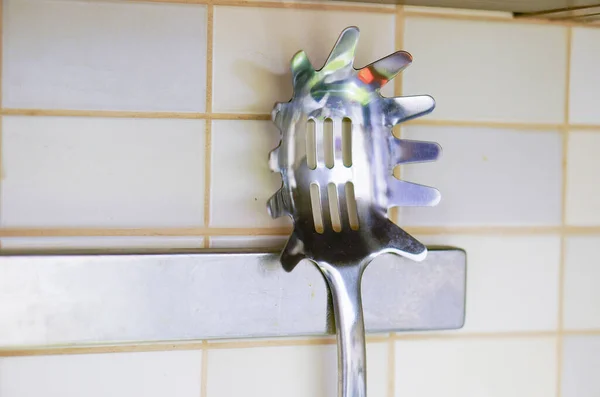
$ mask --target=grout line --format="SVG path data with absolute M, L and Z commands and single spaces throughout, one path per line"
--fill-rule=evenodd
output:
M 201 373 L 200 381 L 201 383 L 201 390 L 200 397 L 207 397 L 207 390 L 208 368 L 208 343 L 205 341 L 202 342 Z
M 126 111 L 87 110 L 65 109 L 46 109 L 4 108 L 0 111 L 0 115 L 9 116 L 81 117 L 132 118 L 171 119 L 195 119 L 218 120 L 242 120 L 267 121 L 271 119 L 271 114 L 221 113 L 177 112 Z M 417 125 L 437 127 L 466 127 L 507 129 L 541 131 L 552 131 L 564 128 L 565 124 L 539 123 L 505 122 L 483 121 L 453 120 L 419 119 L 404 122 L 403 125 Z M 600 125 L 586 124 L 568 124 L 569 129 L 576 130 L 583 130 L 593 132 L 600 132 Z M 399 78 L 394 80 L 403 80 Z
M 395 38 L 396 44 L 395 46 L 397 51 L 404 50 L 404 42 L 405 20 L 405 13 L 404 6 L 398 5 L 396 8 Z M 402 72 L 394 78 L 394 91 L 396 96 L 401 96 L 403 91 L 403 74 Z
M 412 234 L 430 235 L 435 234 L 449 234 L 453 235 L 460 234 L 490 234 L 513 235 L 534 235 L 543 234 L 541 235 L 558 233 L 562 230 L 559 226 L 535 227 L 518 226 L 516 227 L 490 226 L 472 227 L 432 226 L 422 227 L 416 226 L 418 227 L 406 227 L 407 231 Z M 600 227 L 597 228 L 600 232 Z
M 210 117 L 214 120 L 248 120 L 267 121 L 271 121 L 271 114 L 246 114 L 240 113 L 242 114 L 218 113 L 213 113 Z
M 193 227 L 189 228 L 133 228 L 129 229 L 111 228 L 0 228 L 0 237 L 106 237 L 135 236 L 144 237 L 156 236 L 173 237 L 200 236 L 237 236 L 286 235 L 290 233 L 292 229 L 286 228 L 214 228 Z
M 37 116 L 60 117 L 96 117 L 119 118 L 141 118 L 162 119 L 166 118 L 171 119 L 205 119 L 209 116 L 205 113 L 187 112 L 162 112 L 140 111 L 127 111 L 105 110 L 87 110 L 65 109 L 43 109 L 11 108 L 2 108 L 1 114 L 7 116 Z
M 395 363 L 396 359 L 395 355 L 396 353 L 395 334 L 390 332 L 388 343 L 388 360 L 387 364 L 388 372 L 387 397 L 395 397 L 395 388 L 396 384 L 395 377 L 396 368 Z
M 212 119 L 235 120 L 269 120 L 271 115 L 265 114 L 256 114 L 216 113 L 212 114 L 208 112 L 203 113 L 199 112 L 164 112 L 142 111 L 95 110 L 59 109 L 9 108 L 3 108 L 0 114 L 8 116 L 29 116 L 36 117 L 40 116 L 53 117 L 85 117 L 128 118 L 172 119 Z M 208 69 L 207 71 L 207 81 L 208 79 Z M 212 67 L 210 72 L 212 73 Z
M 570 114 L 570 90 L 571 68 L 572 44 L 572 28 L 570 27 L 566 29 L 566 64 L 565 69 L 566 73 L 565 88 L 565 96 L 564 119 L 565 126 L 569 126 Z
M 208 116 L 208 120 L 212 112 L 212 102 L 213 80 L 213 56 L 214 34 L 214 6 L 210 0 L 207 6 L 207 23 L 206 30 L 207 28 L 206 59 L 206 97 L 205 110 Z
M 389 338 L 387 347 L 388 355 L 387 369 L 388 373 L 387 397 L 395 397 L 396 391 L 395 355 L 396 351 L 395 335 L 392 331 L 387 338 Z M 396 5 L 395 26 L 395 50 L 404 50 L 405 16 L 405 7 L 401 4 Z M 394 92 L 395 96 L 402 96 L 403 92 L 403 79 L 404 73 L 400 72 L 394 79 Z M 393 223 L 400 224 L 400 210 L 397 206 L 390 209 L 389 215 Z M 401 166 L 395 166 L 393 172 L 395 177 L 401 180 Z M 401 125 L 397 125 L 392 131 L 401 140 Z
M 209 349 L 232 349 L 245 348 L 268 347 L 310 346 L 315 345 L 334 345 L 338 343 L 335 335 L 331 336 L 320 337 L 305 339 L 281 339 L 251 340 L 242 340 L 238 341 L 234 340 L 224 341 L 216 341 L 208 343 Z M 366 335 L 366 343 L 384 343 L 389 341 L 389 336 L 386 336 L 379 334 Z
M 415 119 L 402 124 L 407 125 L 439 126 L 446 127 L 466 127 L 489 128 L 521 129 L 535 131 L 550 131 L 562 128 L 565 124 L 537 123 L 503 122 L 487 121 L 449 120 L 424 119 Z
M 341 4 L 307 3 L 298 2 L 296 3 L 289 2 L 236 0 L 215 0 L 214 4 L 222 6 L 248 7 L 255 8 L 268 8 L 291 9 L 322 11 L 343 11 L 356 12 L 379 13 L 389 14 L 395 12 L 394 8 L 372 6 L 350 5 Z
M 210 224 L 211 202 L 212 152 L 212 120 L 207 117 L 205 125 L 205 147 L 204 202 L 204 226 L 207 230 Z M 213 70 L 214 14 L 214 7 L 210 0 L 207 6 L 207 44 L 206 67 L 206 101 L 205 105 L 207 115 L 211 115 L 212 111 Z M 208 248 L 210 243 L 209 237 L 204 239 L 204 248 Z
M 140 237 L 161 236 L 165 237 L 236 236 L 287 236 L 291 231 L 290 227 L 245 228 L 191 227 L 189 228 L 61 228 L 0 228 L 0 238 L 36 237 Z M 595 235 L 600 234 L 600 226 L 581 227 L 573 226 L 567 226 L 563 228 L 559 226 L 535 227 L 458 227 L 433 226 L 429 227 L 404 227 L 407 232 L 416 235 L 432 235 L 445 234 L 450 235 L 477 234 L 500 235 L 545 235 L 562 233 L 566 235 Z
M 211 180 L 212 150 L 212 121 L 206 119 L 205 128 L 205 160 L 204 167 L 205 167 L 204 178 L 204 229 L 208 231 L 210 223 Z M 205 237 L 203 244 L 204 248 L 209 248 L 209 238 Z
M 498 15 L 498 16 L 487 14 L 469 14 L 463 13 L 459 14 L 453 13 L 420 11 L 409 10 L 405 13 L 407 17 L 416 18 L 422 18 L 445 19 L 464 21 L 498 22 L 515 23 L 527 23 L 530 21 L 523 18 L 517 19 L 508 16 Z
M 2 108 L 3 90 L 3 50 L 4 28 L 4 4 L 3 0 L 0 0 L 0 109 Z
M 277 340 L 279 339 L 260 340 L 254 341 L 250 340 L 234 341 L 217 341 L 208 343 L 209 349 L 227 349 L 250 348 L 265 347 L 302 346 L 325 345 L 330 345 L 338 343 L 333 335 L 332 337 L 325 337 L 305 339 Z
M 199 350 L 203 348 L 202 342 L 175 342 L 173 343 L 150 343 L 104 346 L 81 346 L 61 347 L 51 348 L 39 347 L 27 349 L 0 349 L 0 357 L 44 356 L 51 355 L 97 354 L 112 353 L 146 352 L 192 350 Z
M 562 229 L 562 233 L 565 235 L 575 235 L 579 236 L 584 235 L 592 235 L 599 234 L 600 230 L 600 226 L 589 226 L 591 227 L 583 226 L 564 226 Z
M 404 44 L 403 38 L 404 36 L 404 6 L 400 5 L 396 5 L 395 26 L 395 51 L 403 50 Z M 393 80 L 394 86 L 394 96 L 402 96 L 403 73 L 399 73 Z M 392 207 L 389 211 L 389 217 L 394 223 L 399 224 L 399 215 L 400 211 L 398 207 Z M 401 138 L 401 125 L 393 126 L 392 132 L 397 138 Z M 400 180 L 401 177 L 401 170 L 400 166 L 395 166 L 393 170 L 393 175 Z
M 128 0 L 124 2 L 143 3 L 158 3 L 177 4 L 181 4 L 202 5 L 206 4 L 209 2 L 206 0 Z
M 58 347 L 50 348 L 41 347 L 25 349 L 0 349 L 0 357 L 52 355 L 109 353 L 187 350 L 238 349 L 243 348 L 276 347 L 327 345 L 336 344 L 335 336 L 304 339 L 289 339 L 212 341 L 157 343 L 149 343 L 125 345 L 85 346 Z M 521 331 L 519 332 L 502 332 L 478 333 L 454 332 L 396 334 L 392 337 L 379 335 L 367 335 L 367 343 L 391 343 L 391 338 L 394 342 L 406 340 L 439 340 L 490 339 L 511 339 L 555 337 L 561 333 L 554 331 Z M 600 336 L 600 329 L 590 329 L 588 330 L 573 330 L 565 331 L 563 335 L 583 335 Z
M 442 226 L 433 226 L 429 227 L 406 227 L 407 231 L 412 234 L 430 235 L 435 234 L 448 234 L 452 235 L 461 234 L 489 234 L 512 235 L 543 235 L 560 233 L 562 229 L 560 226 L 551 226 L 529 227 L 525 226 L 507 227 L 499 226 L 461 227 L 460 226 L 454 227 L 450 226 L 446 227 Z M 600 226 L 596 229 L 600 232 Z
M 430 332 L 418 333 L 396 334 L 395 340 L 420 340 L 443 339 L 478 339 L 501 338 L 530 338 L 553 337 L 559 334 L 555 331 L 512 331 L 510 332 Z
M 306 339 L 282 340 L 272 339 L 272 340 L 250 341 L 252 340 L 239 341 L 209 342 L 209 349 L 233 349 L 250 348 L 273 347 L 307 346 L 335 345 L 337 342 L 335 337 L 321 337 L 323 338 Z
M 2 109 L 3 103 L 3 64 L 3 53 L 4 45 L 3 47 L 4 33 L 4 4 L 3 0 L 0 0 L 0 109 Z M 1 114 L 0 116 L 0 209 L 3 199 L 2 195 L 3 189 L 3 184 L 5 173 L 4 163 L 3 156 L 3 144 L 4 140 L 3 125 L 4 120 Z M 2 247 L 3 243 L 4 242 L 0 241 L 0 250 Z M 3 217 L 0 211 L 0 219 Z
M 4 146 L 3 144 L 4 142 L 3 125 L 4 119 L 0 115 L 0 209 L 2 208 L 3 196 L 3 188 L 4 188 L 3 184 L 5 177 L 4 157 L 3 154 Z M 3 241 L 0 241 L 0 250 L 3 245 Z M 0 210 L 0 220 L 3 216 Z M 1 79 L 1 71 L 0 73 L 0 81 Z M 0 51 L 2 51 L 1 46 L 0 47 Z M 0 0 L 0 4 L 1 2 L 3 0 Z M 1 90 L 0 95 L 1 97 Z M 1 4 L 0 7 L 1 9 Z
M 600 132 L 600 125 L 576 124 L 567 124 L 570 130 L 576 130 L 594 132 Z
M 561 222 L 563 229 L 561 234 L 560 245 L 559 273 L 557 327 L 558 334 L 556 346 L 557 363 L 556 370 L 556 396 L 561 397 L 562 393 L 563 345 L 564 311 L 564 286 L 566 251 L 566 234 L 565 232 L 567 224 L 567 195 L 568 179 L 567 175 L 568 167 L 569 122 L 570 116 L 570 90 L 571 68 L 572 42 L 572 27 L 566 28 L 566 66 L 564 116 L 565 127 L 562 132 L 562 179 L 561 202 Z

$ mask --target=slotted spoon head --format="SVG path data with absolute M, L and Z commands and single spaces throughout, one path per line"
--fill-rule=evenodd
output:
M 273 218 L 289 215 L 294 221 L 294 229 L 281 255 L 282 266 L 289 272 L 303 259 L 307 258 L 317 263 L 327 263 L 339 266 L 367 263 L 380 253 L 389 252 L 420 261 L 426 257 L 427 248 L 388 219 L 388 209 L 395 206 L 430 206 L 439 203 L 440 195 L 436 189 L 399 180 L 392 175 L 396 164 L 437 160 L 441 150 L 437 143 L 404 140 L 395 138 L 392 133 L 392 126 L 431 112 L 436 104 L 430 96 L 415 96 L 388 98 L 380 95 L 380 89 L 411 63 L 412 58 L 407 52 L 398 51 L 359 70 L 353 68 L 354 55 L 359 35 L 358 27 L 349 27 L 342 32 L 323 68 L 315 71 L 304 51 L 298 52 L 293 58 L 291 64 L 294 93 L 290 102 L 276 104 L 272 113 L 272 119 L 281 132 L 281 143 L 270 155 L 269 163 L 272 170 L 282 174 L 282 187 L 268 200 L 268 210 Z

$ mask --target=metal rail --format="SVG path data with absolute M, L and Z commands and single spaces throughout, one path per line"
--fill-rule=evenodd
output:
M 151 253 L 0 254 L 0 349 L 103 345 L 127 343 L 166 342 L 208 339 L 323 335 L 335 333 L 331 298 L 322 275 L 310 262 L 302 262 L 294 272 L 288 273 L 282 269 L 277 252 L 201 252 Z M 366 333 L 417 330 L 454 329 L 463 326 L 465 311 L 466 255 L 461 249 L 431 249 L 426 261 L 418 263 L 390 254 L 379 257 L 365 270 L 362 287 Z

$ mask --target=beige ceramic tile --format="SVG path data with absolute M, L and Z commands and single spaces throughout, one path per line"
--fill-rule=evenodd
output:
M 465 249 L 467 258 L 467 291 L 465 324 L 460 332 L 508 332 L 531 331 L 553 331 L 557 328 L 560 248 L 560 239 L 559 235 L 541 236 L 465 235 L 441 235 L 437 236 L 415 236 L 427 245 L 443 245 Z
M 203 226 L 204 172 L 204 120 L 109 119 L 36 117 L 4 117 L 2 154 L 4 178 L 2 182 L 2 227 L 180 227 Z
M 442 14 L 447 15 L 470 16 L 488 17 L 497 18 L 513 18 L 512 13 L 508 12 L 495 11 L 461 8 L 440 7 L 424 6 L 412 6 L 406 5 L 404 8 L 404 12 L 410 15 L 411 13 L 426 14 Z
M 5 107 L 29 108 L 167 111 L 204 111 L 206 84 L 206 7 L 201 5 L 165 4 L 134 2 L 98 1 L 65 1 L 5 0 L 4 5 L 4 26 L 3 103 Z
M 170 351 L 161 352 L 94 354 L 0 358 L 0 396 L 5 397 L 31 397 L 35 396 L 56 397 L 103 397 L 107 396 L 116 397 L 142 396 L 149 397 L 169 396 L 176 397 L 200 397 L 201 351 Z
M 600 91 L 600 75 L 598 72 L 598 66 L 600 63 L 600 30 L 587 28 L 573 28 L 572 39 L 570 74 L 571 75 L 570 86 L 570 90 L 569 119 L 570 123 L 589 124 L 600 124 L 600 114 L 598 110 L 600 107 L 600 98 L 597 96 Z
M 292 94 L 292 85 L 290 71 L 290 60 L 297 51 L 305 50 L 315 68 L 321 68 L 342 30 L 349 26 L 358 26 L 361 30 L 356 59 L 356 67 L 364 66 L 394 51 L 394 14 L 307 10 L 234 7 L 215 7 L 213 112 L 270 113 L 276 101 L 289 101 Z M 230 27 L 243 25 L 243 33 Z M 387 85 L 391 87 L 383 92 L 392 95 L 393 84 Z
M 561 397 L 595 397 L 600 396 L 600 377 L 598 377 L 598 371 L 600 368 L 600 335 L 588 335 L 584 336 L 566 336 L 563 342 L 562 392 Z
M 332 344 L 323 346 L 297 346 L 210 350 L 208 358 L 207 397 L 251 396 L 272 397 L 284 396 L 289 397 L 328 397 L 337 395 L 337 369 L 336 346 Z M 370 343 L 367 348 L 368 388 L 370 397 L 385 397 L 388 377 L 388 343 Z
M 569 329 L 600 329 L 600 288 L 600 260 L 597 254 L 597 248 L 600 244 L 600 236 L 573 236 L 566 239 L 564 282 L 564 328 Z
M 281 187 L 281 178 L 279 174 L 271 172 L 267 165 L 268 153 L 279 144 L 279 134 L 271 122 L 265 121 L 214 121 L 212 131 L 211 206 L 211 226 L 220 227 L 278 227 L 292 224 L 288 216 L 273 220 L 268 213 L 266 204 L 269 197 Z
M 503 129 L 409 126 L 402 129 L 402 138 L 439 142 L 443 149 L 443 154 L 437 162 L 406 165 L 402 167 L 401 174 L 402 179 L 438 188 L 441 193 L 441 202 L 435 207 L 405 207 L 400 210 L 400 224 L 425 226 L 478 225 L 486 226 L 497 225 L 523 226 L 528 225 L 559 225 L 561 221 L 562 138 L 559 132 L 521 131 Z
M 600 150 L 600 129 L 596 131 L 585 131 L 577 132 L 572 130 L 569 134 L 567 169 L 566 221 L 569 225 L 586 226 L 600 226 L 600 186 L 598 179 L 600 172 L 600 158 L 598 154 Z
M 456 397 L 474 396 L 497 397 L 547 397 L 556 395 L 556 338 L 546 338 L 502 339 L 487 338 L 479 339 L 448 339 L 401 341 L 396 344 L 396 362 L 395 371 L 396 397 L 429 397 L 433 396 Z
M 513 122 L 564 123 L 566 75 L 566 28 L 557 26 L 525 24 L 513 24 L 484 21 L 474 21 L 413 17 L 407 17 L 405 28 L 404 48 L 414 56 L 413 65 L 403 73 L 404 78 L 403 95 L 430 94 L 436 99 L 437 107 L 428 118 L 441 119 Z

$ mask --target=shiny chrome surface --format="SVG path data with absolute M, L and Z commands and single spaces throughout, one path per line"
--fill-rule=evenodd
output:
M 334 333 L 331 299 L 321 273 L 310 263 L 301 263 L 293 274 L 287 274 L 281 267 L 278 254 L 274 252 L 241 252 L 237 253 L 192 252 L 154 254 L 0 255 L 0 349 L 17 349 L 161 342 L 170 343 L 189 340 L 249 337 L 269 337 L 323 335 Z M 418 268 L 409 260 L 393 255 L 384 255 L 376 259 L 364 274 L 363 289 L 366 328 L 370 332 L 382 332 L 460 328 L 464 320 L 465 284 L 465 253 L 455 249 L 433 250 Z
M 272 217 L 289 216 L 294 220 L 294 229 L 281 255 L 282 266 L 290 272 L 303 258 L 314 262 L 323 273 L 332 292 L 337 332 L 339 360 L 339 378 L 338 393 L 340 397 L 366 397 L 366 379 L 364 325 L 361 297 L 361 277 L 367 265 L 381 253 L 391 253 L 416 261 L 423 261 L 428 253 L 426 247 L 388 219 L 387 210 L 394 206 L 430 206 L 439 203 L 440 195 L 436 189 L 399 180 L 392 175 L 396 164 L 436 160 L 442 150 L 436 143 L 401 140 L 394 137 L 391 130 L 394 125 L 428 113 L 434 109 L 434 100 L 429 96 L 387 98 L 380 95 L 380 89 L 413 61 L 407 52 L 399 51 L 358 70 L 352 66 L 359 35 L 358 27 L 349 27 L 342 32 L 324 66 L 319 70 L 314 69 L 304 51 L 297 53 L 291 61 L 294 93 L 289 103 L 276 103 L 271 117 L 281 131 L 281 143 L 270 155 L 269 162 L 271 169 L 282 174 L 282 187 L 267 203 Z

